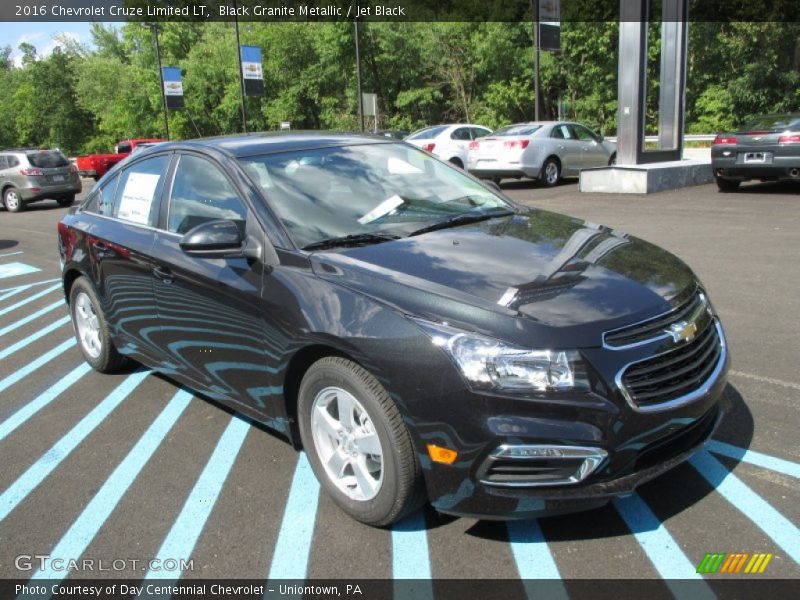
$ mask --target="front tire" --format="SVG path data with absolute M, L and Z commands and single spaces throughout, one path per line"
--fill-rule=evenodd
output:
M 99 301 L 93 288 L 85 277 L 80 277 L 73 283 L 70 293 L 69 307 L 78 346 L 86 361 L 96 370 L 102 373 L 111 373 L 120 370 L 128 360 L 118 353 L 109 334 L 109 328 Z
M 558 160 L 550 156 L 545 162 L 541 170 L 540 180 L 545 186 L 550 187 L 557 185 L 561 178 L 561 166 Z
M 9 186 L 3 193 L 3 203 L 6 209 L 10 212 L 19 212 L 25 209 L 25 205 L 17 189 Z
M 733 192 L 737 190 L 741 182 L 737 180 L 732 180 L 716 177 L 716 183 L 720 192 Z
M 375 377 L 354 362 L 340 357 L 326 357 L 314 363 L 303 377 L 298 396 L 298 413 L 301 438 L 312 468 L 325 490 L 342 510 L 360 522 L 374 526 L 385 526 L 395 522 L 419 507 L 423 498 L 420 469 L 409 433 L 395 404 Z

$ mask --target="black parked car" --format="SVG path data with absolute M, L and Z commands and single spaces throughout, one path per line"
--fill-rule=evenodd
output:
M 497 190 L 407 144 L 357 136 L 289 135 L 234 137 L 165 144 L 147 150 L 109 171 L 83 203 L 58 223 L 64 286 L 82 353 L 95 369 L 108 373 L 133 358 L 276 429 L 305 450 L 321 483 L 343 510 L 367 524 L 388 525 L 428 499 L 438 511 L 454 514 L 513 518 L 595 508 L 680 463 L 711 435 L 722 414 L 721 397 L 729 361 L 723 331 L 703 288 L 688 266 L 662 249 L 614 230 L 544 211 L 517 207 Z
M 719 189 L 724 192 L 735 191 L 742 181 L 757 179 L 763 181 L 791 180 L 800 181 L 800 113 L 761 116 L 752 120 L 736 133 L 720 134 L 715 138 L 712 148 L 712 166 Z

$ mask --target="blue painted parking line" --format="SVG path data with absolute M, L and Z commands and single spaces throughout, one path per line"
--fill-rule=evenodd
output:
M 520 521 L 511 521 L 506 524 L 509 538 L 509 542 L 520 578 L 525 580 L 524 586 L 527 598 L 531 600 L 544 596 L 551 598 L 569 599 L 568 594 L 561 580 L 561 575 L 539 525 L 537 520 L 522 520 Z M 551 580 L 543 584 L 541 580 Z
M 149 375 L 150 371 L 142 371 L 130 375 L 98 405 L 94 408 L 10 486 L 0 496 L 0 522 L 4 519 L 91 433 L 95 430 L 122 401 L 131 394 L 136 387 Z
M 27 284 L 26 284 L 9 288 L 0 289 L 0 293 L 4 293 L 4 295 L 0 297 L 0 301 L 1 301 L 10 296 L 14 295 L 38 285 L 42 285 L 57 282 L 62 280 L 58 278 L 55 278 Z
M 70 322 L 70 317 L 66 316 L 43 328 L 6 348 L 0 351 L 0 360 L 7 357 L 21 349 L 29 345 Z
M 711 440 L 706 445 L 707 449 L 714 453 L 745 462 L 793 477 L 800 478 L 800 464 L 751 450 L 742 448 L 719 441 L 715 440 Z
M 68 576 L 70 572 L 54 570 L 51 565 L 59 559 L 66 565 L 70 559 L 76 559 L 80 557 L 106 521 L 136 478 L 155 452 L 191 401 L 192 394 L 183 390 L 179 390 L 123 460 L 116 468 L 54 548 L 50 554 L 51 561 L 48 568 L 39 570 L 32 576 L 31 580 L 49 579 L 59 581 Z
M 190 559 L 195 546 L 245 439 L 251 425 L 245 418 L 234 416 L 219 440 L 214 451 L 186 501 L 179 515 L 171 528 L 156 557 L 161 565 L 170 564 L 176 560 L 178 568 L 182 562 Z M 163 570 L 157 571 L 149 570 L 144 579 L 178 579 L 181 575 L 181 570 Z
M 630 496 L 614 500 L 614 506 L 657 571 L 666 580 L 695 579 L 703 578 L 696 572 L 695 567 L 680 548 L 661 521 L 639 495 L 634 493 Z M 709 597 L 714 597 L 708 589 Z
M 419 510 L 392 526 L 392 551 L 393 577 L 397 579 L 430 579 L 431 577 L 426 525 L 423 512 Z
M 74 337 L 70 337 L 59 345 L 6 377 L 0 381 L 0 392 L 2 392 L 28 375 L 42 366 L 46 364 L 76 344 Z
M 391 530 L 393 576 L 394 580 L 416 580 L 411 583 L 405 582 L 394 584 L 394 598 L 398 600 L 433 600 L 434 596 L 432 582 L 428 581 L 431 577 L 429 550 L 427 536 L 427 528 L 423 511 L 419 510 L 393 525 Z
M 506 524 L 508 532 L 511 549 L 514 556 L 518 572 L 522 579 L 562 579 L 559 571 L 537 520 L 521 520 L 519 521 L 511 521 Z
M 61 289 L 61 284 L 56 284 L 45 289 L 10 306 L 0 309 L 0 316 L 4 315 L 12 311 L 22 307 L 29 306 L 29 303 L 47 295 L 56 290 Z
M 0 329 L 0 336 L 2 336 L 21 327 L 58 308 L 66 308 L 65 300 L 60 300 L 41 309 L 9 325 L 4 328 Z
M 13 262 L 4 265 L 0 265 L 0 279 L 33 273 L 41 271 L 39 268 L 23 263 L 17 262 Z
M 268 576 L 268 580 L 283 579 L 304 580 L 306 576 L 318 505 L 320 486 L 312 470 L 305 453 L 300 453 L 289 492 Z
M 34 399 L 23 406 L 8 418 L 0 424 L 0 440 L 2 440 L 24 423 L 31 417 L 58 397 L 63 392 L 79 380 L 93 368 L 87 363 L 83 362 L 78 366 Z
M 707 451 L 703 450 L 689 459 L 690 464 L 729 502 L 746 516 L 777 544 L 796 562 L 800 563 L 800 529 L 781 514 L 730 471 Z

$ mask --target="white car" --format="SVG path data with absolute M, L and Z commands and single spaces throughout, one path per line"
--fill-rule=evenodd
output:
M 540 180 L 544 185 L 553 186 L 564 177 L 577 177 L 582 169 L 612 165 L 616 160 L 616 145 L 577 122 L 535 122 L 510 125 L 499 129 L 489 136 L 471 143 L 467 166 L 468 172 L 482 179 L 490 179 L 496 182 L 503 178 L 531 178 Z
M 484 126 L 471 124 L 443 124 L 429 127 L 416 131 L 404 140 L 432 154 L 461 168 L 466 166 L 470 143 L 477 138 L 486 136 L 492 133 L 491 129 Z

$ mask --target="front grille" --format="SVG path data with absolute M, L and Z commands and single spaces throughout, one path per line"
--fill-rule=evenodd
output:
M 605 345 L 613 347 L 622 347 L 648 341 L 663 335 L 665 331 L 671 325 L 686 319 L 690 315 L 700 309 L 705 300 L 703 294 L 693 293 L 690 297 L 668 313 L 640 323 L 608 332 L 604 336 Z
M 693 340 L 670 351 L 631 365 L 625 369 L 621 381 L 632 401 L 638 406 L 649 406 L 669 401 L 694 391 L 703 385 L 719 362 L 722 352 L 721 341 L 713 319 L 708 319 L 704 328 Z

